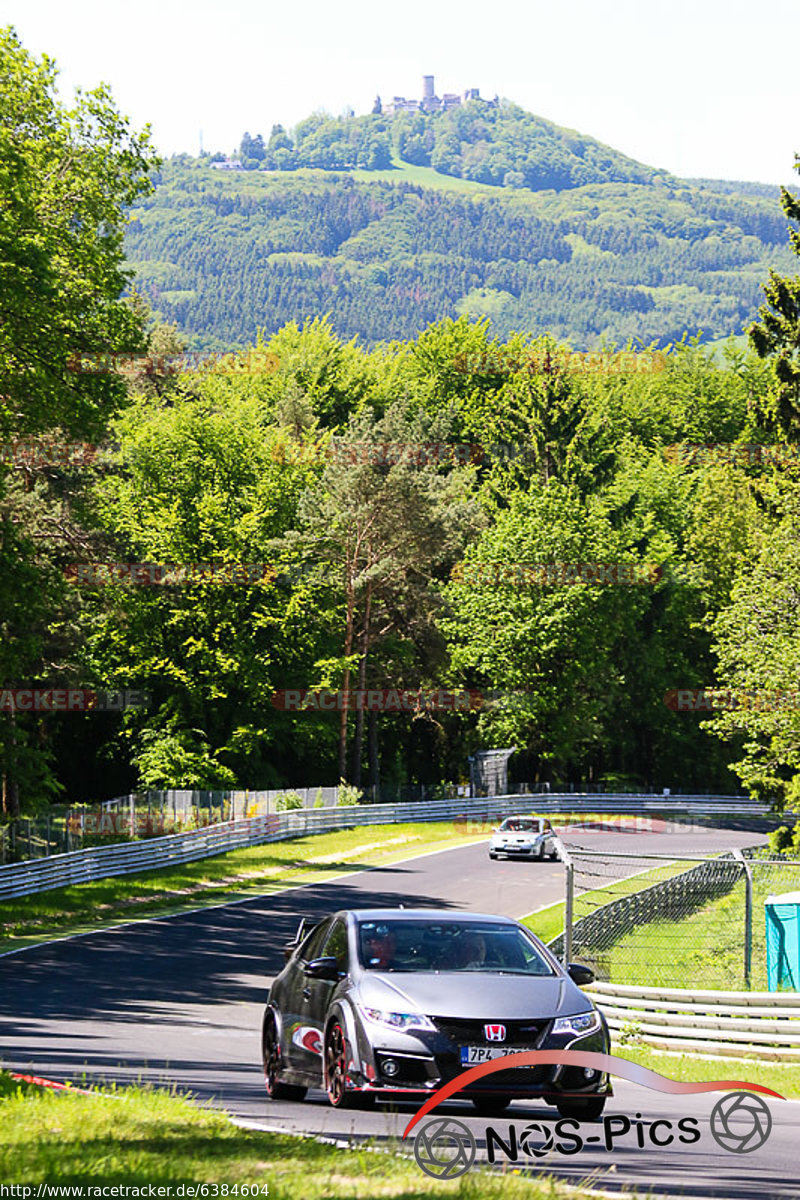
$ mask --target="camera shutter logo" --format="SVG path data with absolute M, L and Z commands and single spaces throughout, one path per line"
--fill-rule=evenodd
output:
M 769 1138 L 772 1126 L 771 1112 L 762 1097 L 746 1092 L 738 1091 L 722 1097 L 713 1108 L 710 1119 L 710 1130 L 715 1141 L 724 1149 L 733 1153 L 750 1153 L 760 1148 Z
M 553 1148 L 553 1130 L 547 1125 L 536 1122 L 532 1122 L 525 1126 L 520 1135 L 519 1144 L 522 1150 L 530 1156 L 537 1158 L 545 1157 Z M 532 1139 L 543 1139 L 539 1144 L 531 1145 Z
M 417 1163 L 424 1172 L 436 1179 L 454 1179 L 466 1173 L 474 1163 L 477 1148 L 473 1134 L 467 1126 L 461 1122 L 450 1118 L 439 1118 L 428 1121 L 417 1133 L 414 1143 L 414 1153 Z

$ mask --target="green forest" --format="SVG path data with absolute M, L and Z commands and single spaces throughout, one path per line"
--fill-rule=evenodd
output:
M 710 341 L 740 333 L 760 302 L 761 286 L 770 266 L 790 271 L 793 261 L 776 188 L 769 196 L 723 192 L 651 174 L 649 180 L 598 180 L 561 190 L 496 187 L 461 180 L 457 190 L 444 185 L 453 181 L 430 168 L 401 164 L 389 171 L 220 171 L 208 159 L 171 158 L 153 178 L 157 186 L 133 206 L 124 241 L 128 260 L 135 268 L 137 284 L 163 322 L 176 323 L 193 348 L 224 349 L 249 345 L 260 329 L 271 335 L 288 323 L 328 314 L 335 333 L 346 341 L 356 336 L 367 346 L 416 338 L 430 323 L 448 317 L 489 318 L 491 335 L 505 339 L 519 329 L 538 336 L 548 333 L 581 349 L 626 342 L 670 344 L 688 330 Z
M 515 745 L 514 778 L 561 787 L 629 780 L 650 790 L 748 791 L 781 804 L 797 800 L 798 752 L 800 660 L 798 423 L 800 418 L 799 204 L 790 196 L 733 195 L 656 178 L 586 183 L 576 174 L 566 190 L 494 195 L 257 171 L 218 179 L 207 161 L 159 162 L 145 133 L 132 132 L 103 87 L 66 106 L 54 95 L 54 64 L 32 57 L 9 29 L 0 33 L 0 67 L 11 84 L 0 101 L 0 243 L 4 315 L 0 328 L 0 674 L 0 769 L 6 818 L 61 800 L 94 801 L 135 788 L 312 786 L 344 779 L 362 787 L 461 780 L 475 749 Z M 15 689 L 134 690 L 148 702 L 122 711 L 30 711 L 14 704 Z M 291 707 L 285 693 L 469 694 L 470 705 Z M 575 361 L 565 351 L 603 336 L 642 347 L 639 356 Z M 749 323 L 751 344 L 711 357 L 697 331 L 728 333 Z M 716 688 L 761 701 L 680 706 L 671 697 Z M 232 351 L 205 363 L 180 359 L 186 348 Z M 570 147 L 594 171 L 601 160 Z

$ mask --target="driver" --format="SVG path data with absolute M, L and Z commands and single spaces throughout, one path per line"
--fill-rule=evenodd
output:
M 374 969 L 390 969 L 393 964 L 396 947 L 396 938 L 388 926 L 378 926 L 373 930 L 367 933 L 364 940 L 364 946 L 367 966 Z

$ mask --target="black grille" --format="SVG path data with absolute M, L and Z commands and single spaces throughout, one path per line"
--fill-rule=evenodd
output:
M 432 1019 L 437 1029 L 459 1047 L 463 1045 L 508 1045 L 516 1048 L 535 1049 L 539 1047 L 551 1024 L 550 1020 L 518 1020 L 489 1022 L 488 1021 L 434 1016 Z M 499 1023 L 505 1025 L 506 1035 L 502 1043 L 489 1042 L 485 1034 L 485 1026 L 492 1023 Z

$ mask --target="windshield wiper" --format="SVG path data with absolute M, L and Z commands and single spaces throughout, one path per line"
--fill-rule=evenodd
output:
M 506 975 L 525 976 L 533 978 L 539 978 L 552 977 L 552 972 L 547 974 L 543 974 L 526 970 L 514 970 L 500 969 L 493 972 L 499 975 Z

